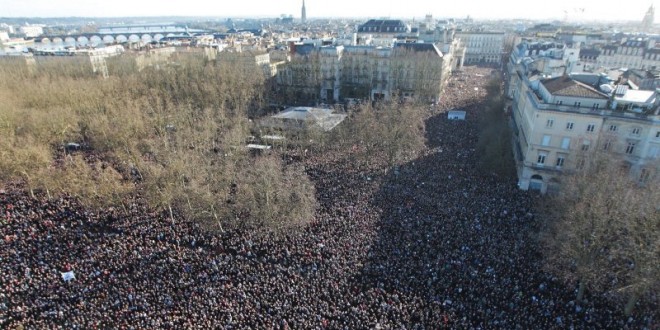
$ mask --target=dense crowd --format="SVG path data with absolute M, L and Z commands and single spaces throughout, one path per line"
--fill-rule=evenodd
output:
M 346 329 L 530 328 L 653 329 L 658 327 L 657 311 L 641 309 L 632 317 L 624 317 L 620 307 L 600 297 L 589 296 L 581 303 L 574 302 L 575 289 L 543 271 L 538 248 L 530 237 L 539 226 L 532 207 L 535 196 L 517 189 L 514 180 L 478 172 L 476 165 L 477 120 L 485 97 L 485 84 L 490 70 L 467 68 L 465 73 L 454 78 L 446 96 L 427 121 L 427 146 L 420 158 L 410 161 L 395 171 L 382 171 L 334 154 L 313 155 L 303 161 L 316 187 L 320 208 L 313 222 L 306 228 L 281 235 L 235 230 L 211 234 L 186 221 L 151 211 L 137 201 L 126 201 L 125 206 L 90 213 L 70 199 L 34 199 L 15 189 L 0 190 L 0 282 L 0 328 L 101 328 Z M 449 121 L 442 111 L 458 107 L 467 110 L 467 121 Z

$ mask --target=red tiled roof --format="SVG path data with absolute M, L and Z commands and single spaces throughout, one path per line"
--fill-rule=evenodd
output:
M 559 77 L 548 79 L 541 82 L 550 93 L 555 96 L 560 96 L 581 97 L 585 98 L 608 99 L 607 95 L 598 91 L 592 87 L 574 80 L 567 76 Z

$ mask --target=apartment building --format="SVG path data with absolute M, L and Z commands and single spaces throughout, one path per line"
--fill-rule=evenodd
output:
M 419 42 L 428 43 L 433 43 L 441 46 L 441 50 L 445 57 L 450 56 L 451 58 L 451 62 L 450 66 L 451 70 L 460 70 L 465 63 L 466 47 L 456 35 L 456 26 L 452 22 L 446 21 L 439 21 L 438 24 L 426 24 L 423 29 L 421 27 L 418 39 Z
M 306 52 L 302 54 L 298 53 L 292 54 L 288 60 L 277 68 L 275 80 L 279 93 L 283 98 L 280 102 L 294 102 L 294 104 L 314 104 L 319 98 L 318 91 L 320 87 L 322 69 L 320 69 L 320 56 L 318 52 Z
M 340 89 L 338 97 L 345 99 L 358 99 L 387 100 L 391 99 L 391 82 L 389 79 L 389 70 L 392 61 L 393 49 L 390 47 L 351 46 L 345 48 L 340 64 L 340 68 L 339 81 Z
M 366 45 L 390 47 L 395 43 L 398 38 L 405 38 L 409 36 L 414 32 L 411 26 L 400 20 L 376 19 L 371 19 L 357 28 L 357 45 Z
M 320 98 L 325 102 L 333 103 L 334 102 L 338 102 L 341 91 L 341 87 L 342 59 L 344 51 L 344 46 L 329 47 L 321 47 L 319 53 L 320 57 L 319 59 L 320 63 L 321 77 Z
M 351 99 L 390 100 L 394 99 L 411 100 L 418 100 L 426 102 L 438 102 L 454 63 L 452 53 L 444 53 L 433 43 L 399 43 L 391 47 L 359 46 L 329 46 L 317 47 L 313 51 L 291 56 L 292 60 L 279 72 L 277 81 L 282 89 L 293 90 L 292 94 L 300 94 L 302 90 L 311 97 L 310 91 L 317 87 L 319 100 L 330 103 Z
M 395 46 L 394 51 L 394 60 L 389 69 L 389 75 L 393 83 L 392 90 L 399 93 L 398 96 L 404 100 L 410 100 L 414 99 L 423 100 L 435 103 L 440 99 L 443 89 L 446 84 L 453 66 L 452 51 L 444 53 L 434 44 L 430 43 L 400 43 Z
M 655 41 L 652 39 L 637 38 L 632 40 L 627 40 L 617 44 L 611 44 L 603 46 L 597 59 L 597 63 L 600 67 L 609 68 L 659 69 L 660 69 L 660 48 L 655 48 Z
M 658 173 L 658 159 L 660 155 L 660 113 L 658 109 L 659 100 L 657 92 L 627 89 L 623 86 L 615 87 L 593 86 L 566 75 L 547 79 L 531 80 L 521 65 L 510 72 L 518 77 L 511 89 L 512 104 L 511 112 L 514 131 L 514 148 L 520 189 L 538 190 L 544 193 L 558 189 L 563 174 L 581 168 L 594 151 L 603 151 L 614 159 L 622 159 L 633 177 L 643 181 Z
M 456 31 L 456 37 L 460 39 L 466 50 L 464 63 L 467 65 L 474 64 L 486 64 L 501 65 L 503 58 L 504 52 L 505 32 L 472 31 Z

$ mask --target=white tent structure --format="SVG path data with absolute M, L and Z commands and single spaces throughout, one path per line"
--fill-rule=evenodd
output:
M 292 130 L 310 129 L 317 128 L 326 131 L 330 131 L 346 118 L 346 114 L 335 114 L 332 109 L 305 107 L 292 107 L 265 119 L 261 123 L 262 126 Z

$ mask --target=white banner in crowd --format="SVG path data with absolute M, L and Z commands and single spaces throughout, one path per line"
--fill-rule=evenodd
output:
M 75 275 L 73 271 L 68 271 L 70 272 L 63 272 L 61 273 L 63 280 L 67 282 L 71 280 L 75 279 Z

